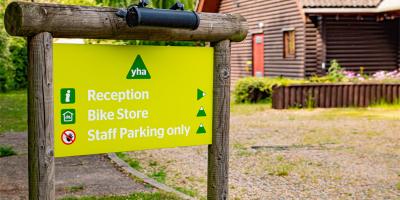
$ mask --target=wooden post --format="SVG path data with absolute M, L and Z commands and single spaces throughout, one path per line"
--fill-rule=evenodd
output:
M 24 2 L 12 2 L 7 7 L 5 14 L 5 28 L 10 35 L 17 36 L 32 36 L 37 33 L 46 32 L 52 33 L 53 37 L 66 38 L 83 38 L 106 39 L 124 39 L 141 40 L 174 41 L 205 41 L 216 42 L 227 39 L 239 42 L 246 38 L 248 29 L 246 21 L 242 16 L 234 14 L 208 13 L 198 13 L 200 20 L 200 26 L 195 30 L 174 28 L 156 27 L 140 26 L 132 28 L 127 25 L 126 21 L 116 16 L 117 9 L 113 8 L 54 4 L 44 4 Z
M 29 83 L 28 96 L 28 157 L 29 179 L 29 200 L 51 200 L 55 199 L 54 172 L 54 166 L 53 111 L 53 83 L 52 36 L 50 33 L 44 32 L 28 38 L 29 59 L 28 76 Z
M 214 59 L 213 134 L 212 138 L 213 144 L 209 145 L 208 168 L 208 199 L 228 199 L 229 120 L 230 113 L 230 42 L 240 42 L 246 38 L 248 31 L 247 21 L 242 16 L 233 14 L 209 13 L 198 13 L 200 20 L 199 29 L 193 30 L 175 28 L 139 26 L 134 28 L 128 27 L 125 21 L 115 15 L 117 9 L 113 8 L 76 6 L 55 4 L 45 4 L 25 2 L 12 2 L 7 7 L 5 14 L 5 28 L 10 35 L 28 37 L 29 57 L 29 68 L 28 72 L 29 86 L 28 116 L 29 146 L 29 185 L 30 199 L 55 199 L 54 176 L 53 100 L 52 59 L 52 37 L 67 38 L 121 39 L 140 40 L 175 41 L 201 41 L 214 42 Z
M 208 185 L 207 196 L 209 200 L 222 200 L 228 198 L 228 170 L 229 166 L 228 162 L 229 156 L 229 136 L 230 102 L 230 40 L 224 40 L 213 44 L 214 48 L 214 64 L 213 107 L 213 120 L 212 145 L 209 145 L 208 150 Z

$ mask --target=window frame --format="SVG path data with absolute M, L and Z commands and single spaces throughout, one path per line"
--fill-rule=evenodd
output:
M 292 29 L 284 29 L 282 30 L 283 36 L 283 58 L 296 58 L 296 34 L 295 29 L 291 28 Z

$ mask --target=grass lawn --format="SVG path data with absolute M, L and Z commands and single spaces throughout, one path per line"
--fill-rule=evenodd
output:
M 24 89 L 23 91 L 18 91 L 7 93 L 0 93 L 0 133 L 7 132 L 12 132 L 23 131 L 27 130 L 27 93 Z
M 390 198 L 400 196 L 400 143 L 398 132 L 400 128 L 400 105 L 393 105 L 381 104 L 365 108 L 300 109 L 278 110 L 272 110 L 270 104 L 231 104 L 230 141 L 230 199 L 261 199 L 268 196 L 272 199 L 315 199 L 336 196 L 340 199 L 378 199 L 384 196 Z M 119 154 L 129 165 L 155 179 L 196 198 L 205 199 L 206 190 L 207 162 L 207 146 L 140 151 Z M 19 91 L 0 95 L 0 133 L 11 131 L 23 131 L 27 129 L 26 98 L 26 91 Z M 180 199 L 169 194 L 159 193 L 138 193 L 126 196 L 64 198 L 64 200 L 79 200 L 166 199 Z
M 357 118 L 375 119 L 392 120 L 400 120 L 400 104 L 394 104 L 394 105 L 382 103 L 365 108 L 357 108 L 353 107 L 345 108 L 332 108 L 326 109 L 322 108 L 318 108 L 300 109 L 294 108 L 286 110 L 282 110 L 283 112 L 292 113 L 302 112 L 304 115 L 317 113 L 324 119 L 328 119 L 344 117 Z M 271 108 L 271 104 L 231 104 L 231 112 L 236 115 L 251 115 L 257 112 L 267 111 Z
M 27 130 L 27 95 L 25 89 L 21 91 L 16 91 L 8 93 L 0 93 L 0 133 L 7 132 L 15 132 Z M 394 105 L 381 104 L 367 108 L 351 108 L 321 109 L 321 115 L 328 119 L 336 116 L 357 117 L 366 117 L 370 119 L 393 119 L 397 120 L 400 119 L 400 115 L 398 112 L 400 109 L 400 104 Z M 234 114 L 250 115 L 255 112 L 265 111 L 271 108 L 271 104 L 232 104 L 231 109 Z M 315 109 L 304 109 L 303 112 L 311 112 Z

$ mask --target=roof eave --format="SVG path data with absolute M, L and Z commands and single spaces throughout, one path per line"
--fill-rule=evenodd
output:
M 400 9 L 400 1 L 398 0 L 383 0 L 380 4 L 377 9 L 380 11 L 378 12 L 386 12 L 399 11 Z
M 378 9 L 376 8 L 304 8 L 304 12 L 307 14 L 348 14 L 357 13 L 355 14 L 362 13 L 379 13 Z
M 310 7 L 305 7 L 303 8 L 305 13 L 312 14 L 343 14 L 341 13 L 347 14 L 356 13 L 354 14 L 363 13 L 378 13 L 393 12 L 400 11 L 400 1 L 398 0 L 382 0 L 378 6 L 374 7 L 314 7 L 316 8 Z

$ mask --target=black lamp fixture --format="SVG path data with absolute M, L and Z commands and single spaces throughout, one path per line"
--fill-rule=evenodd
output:
M 194 30 L 198 28 L 200 21 L 199 16 L 193 11 L 184 11 L 184 5 L 178 1 L 169 9 L 156 9 L 145 7 L 150 4 L 149 0 L 140 0 L 138 4 L 129 6 L 127 9 L 121 9 L 117 11 L 116 15 L 124 19 L 129 27 L 146 26 L 164 27 L 173 28 L 177 28 L 190 29 Z

